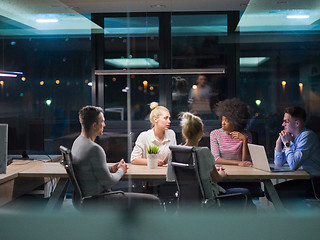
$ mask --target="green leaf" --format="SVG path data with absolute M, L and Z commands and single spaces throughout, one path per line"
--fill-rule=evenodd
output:
M 159 147 L 156 145 L 151 146 L 151 145 L 147 147 L 147 152 L 150 154 L 157 154 L 159 151 Z

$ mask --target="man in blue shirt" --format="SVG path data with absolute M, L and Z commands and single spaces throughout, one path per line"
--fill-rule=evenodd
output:
M 300 167 L 311 175 L 311 180 L 295 180 L 277 184 L 275 187 L 279 194 L 280 198 L 291 197 L 315 197 L 316 192 L 315 191 L 317 187 L 320 188 L 318 177 L 320 177 L 320 145 L 318 137 L 314 132 L 305 128 L 306 113 L 304 109 L 300 107 L 287 107 L 285 110 L 282 126 L 285 128 L 279 133 L 279 136 L 276 142 L 274 158 L 274 162 L 276 166 L 282 166 L 287 162 L 291 170 L 296 170 Z

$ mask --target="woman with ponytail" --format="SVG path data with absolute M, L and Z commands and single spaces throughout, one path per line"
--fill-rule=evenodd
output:
M 165 107 L 160 105 L 156 102 L 152 102 L 150 105 L 151 112 L 149 117 L 152 127 L 152 128 L 147 131 L 142 132 L 138 137 L 135 143 L 135 146 L 131 154 L 131 164 L 147 165 L 147 147 L 155 145 L 159 146 L 159 153 L 158 166 L 161 166 L 167 163 L 171 152 L 170 153 L 169 145 L 176 145 L 176 139 L 175 132 L 169 128 L 171 123 L 169 110 Z
M 212 199 L 216 196 L 227 193 L 227 194 L 236 193 L 243 193 L 247 195 L 248 199 L 247 207 L 251 210 L 256 208 L 255 207 L 251 200 L 249 190 L 245 188 L 230 188 L 226 190 L 221 187 L 217 183 L 224 179 L 227 175 L 222 167 L 216 167 L 215 164 L 216 164 L 215 159 L 208 147 L 198 147 L 198 144 L 201 139 L 203 135 L 203 124 L 202 119 L 188 112 L 180 113 L 180 124 L 182 128 L 182 134 L 185 140 L 185 146 L 194 146 L 196 147 L 199 166 L 200 177 L 202 181 L 206 198 L 208 199 Z M 241 203 L 235 200 L 233 204 Z

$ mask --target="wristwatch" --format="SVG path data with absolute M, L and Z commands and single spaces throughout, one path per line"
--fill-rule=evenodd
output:
M 286 142 L 285 145 L 286 147 L 290 147 L 290 142 Z

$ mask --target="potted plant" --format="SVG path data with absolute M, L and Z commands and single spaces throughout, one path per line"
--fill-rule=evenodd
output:
M 157 168 L 158 164 L 158 157 L 159 147 L 156 145 L 151 146 L 151 145 L 147 147 L 147 164 L 148 168 L 153 169 L 153 168 Z

